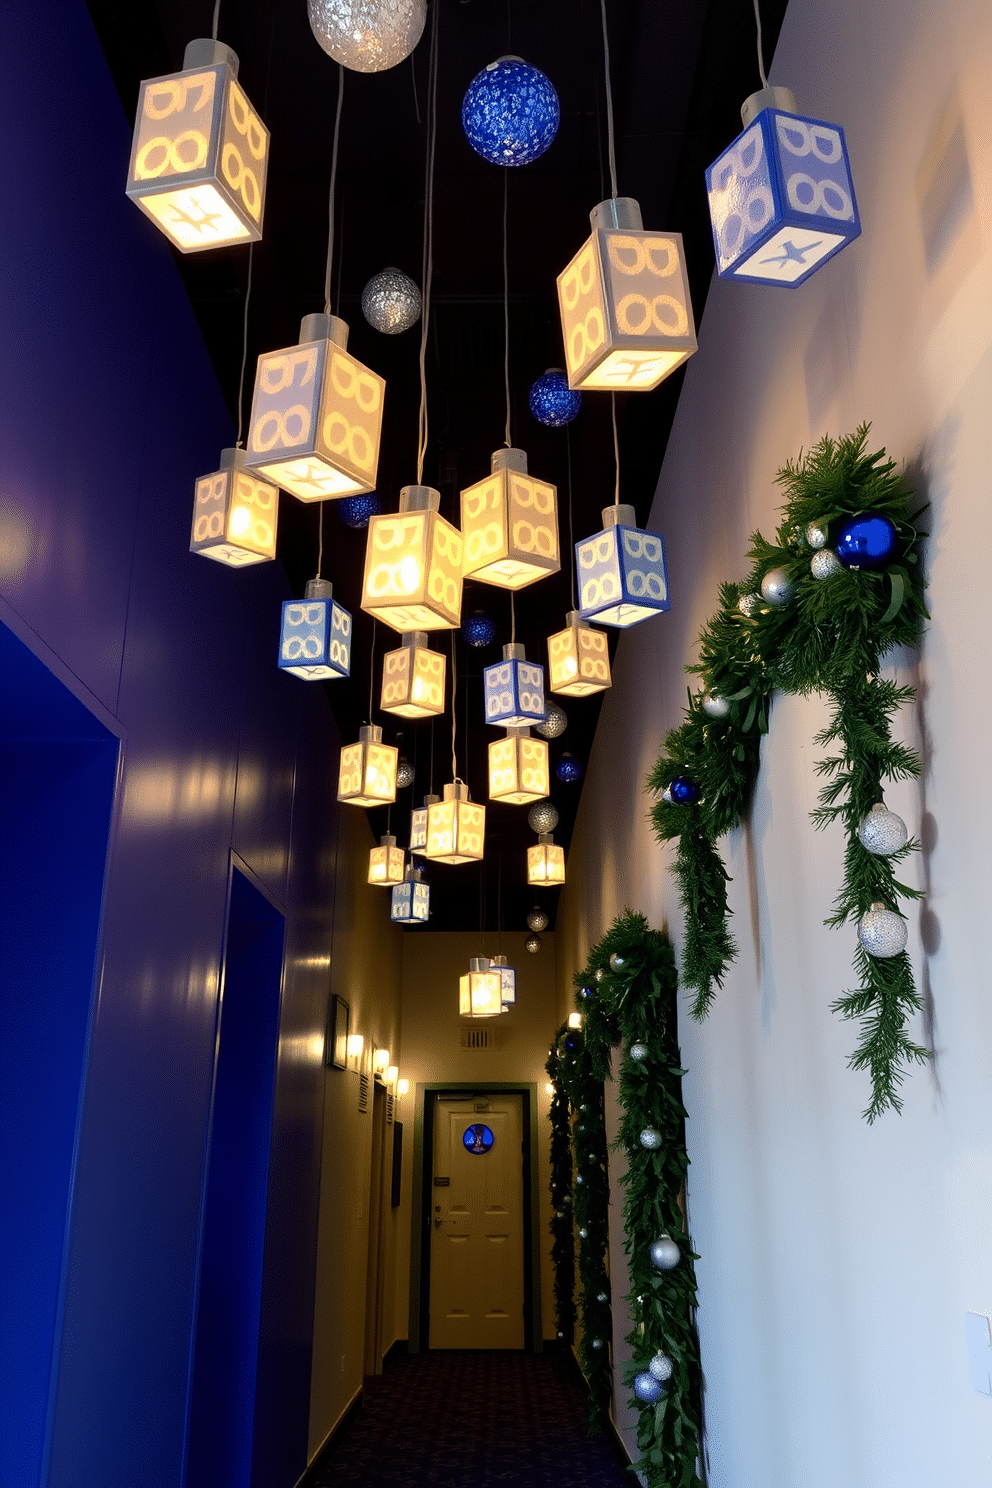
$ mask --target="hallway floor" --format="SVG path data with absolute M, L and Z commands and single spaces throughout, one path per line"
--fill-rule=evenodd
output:
M 492 1488 L 496 1485 L 521 1484 L 533 1488 L 617 1488 L 630 1482 L 606 1437 L 586 1435 L 585 1389 L 575 1364 L 568 1356 L 507 1351 L 437 1351 L 394 1359 L 379 1379 L 366 1379 L 363 1408 L 342 1430 L 309 1482 L 316 1488 L 350 1484 L 383 1485 L 404 1488 Z

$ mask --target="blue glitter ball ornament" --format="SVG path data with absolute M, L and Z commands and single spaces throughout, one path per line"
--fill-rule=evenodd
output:
M 569 388 L 566 375 L 561 369 L 549 369 L 531 385 L 528 401 L 530 410 L 535 419 L 548 427 L 562 427 L 575 419 L 581 408 L 581 393 Z
M 638 1400 L 648 1404 L 656 1404 L 665 1392 L 662 1383 L 649 1372 L 641 1372 L 636 1375 L 633 1382 L 634 1393 Z
M 687 775 L 679 775 L 674 778 L 670 784 L 669 789 L 672 801 L 677 804 L 695 804 L 701 799 L 701 790 Z
M 579 1038 L 576 1032 L 570 1032 L 563 1037 L 562 1042 L 563 1047 L 570 1052 L 574 1052 L 579 1047 Z
M 473 79 L 465 93 L 462 106 L 462 125 L 470 145 L 483 158 L 497 165 L 516 166 L 528 164 L 544 153 L 554 140 L 560 120 L 560 106 L 554 87 L 543 72 L 515 57 L 504 57 L 488 65 Z
M 835 549 L 838 559 L 847 568 L 877 569 L 885 565 L 893 555 L 897 544 L 897 535 L 895 527 L 888 517 L 876 512 L 864 512 L 846 521 L 837 532 Z
M 495 621 L 484 610 L 477 610 L 464 621 L 462 627 L 462 635 L 467 644 L 479 648 L 485 647 L 492 643 L 495 638 L 497 629 Z
M 569 784 L 574 783 L 581 779 L 583 767 L 580 761 L 570 752 L 566 751 L 562 755 L 556 765 L 556 775 L 559 781 Z
M 334 504 L 341 519 L 349 526 L 356 529 L 367 528 L 371 517 L 380 512 L 380 502 L 376 492 L 367 492 L 337 500 Z

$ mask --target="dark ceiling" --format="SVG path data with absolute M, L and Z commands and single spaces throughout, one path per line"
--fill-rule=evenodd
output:
M 544 369 L 564 363 L 554 281 L 589 233 L 589 210 L 609 195 L 601 15 L 598 0 L 430 0 L 440 4 L 432 308 L 427 359 L 429 441 L 423 480 L 441 490 L 441 512 L 458 524 L 458 491 L 484 476 L 504 437 L 502 224 L 504 177 L 507 190 L 512 442 L 527 451 L 530 471 L 558 486 L 563 569 L 517 595 L 517 634 L 530 657 L 546 663 L 546 639 L 571 609 L 567 494 L 570 456 L 575 538 L 597 531 L 615 485 L 609 397 L 590 393 L 569 431 L 544 428 L 528 412 L 527 390 Z M 646 228 L 682 232 L 698 331 L 714 262 L 702 172 L 740 129 L 740 103 L 759 86 L 752 0 L 607 0 L 619 193 L 639 200 Z M 411 59 L 380 75 L 345 72 L 332 281 L 332 306 L 350 325 L 349 351 L 386 379 L 387 389 L 377 488 L 383 510 L 395 510 L 400 487 L 416 481 L 419 328 L 386 337 L 366 324 L 359 305 L 363 285 L 379 269 L 393 265 L 421 279 L 430 11 L 423 38 Z M 245 421 L 257 355 L 296 342 L 302 315 L 323 309 L 329 176 L 339 68 L 318 46 L 308 24 L 306 0 L 222 0 L 218 34 L 240 57 L 240 81 L 272 133 L 263 240 L 252 251 Z M 461 100 L 468 83 L 485 64 L 510 52 L 546 71 L 561 99 L 561 128 L 547 153 L 529 166 L 504 170 L 476 156 L 460 129 Z M 554 920 L 557 892 L 526 885 L 527 807 L 488 806 L 485 864 L 429 867 L 433 929 L 496 928 L 500 884 L 504 927 L 520 928 L 536 899 Z M 140 80 L 180 70 L 187 41 L 211 34 L 212 0 L 89 0 L 90 12 L 129 119 L 133 120 Z M 236 423 L 249 249 L 175 257 Z M 351 679 L 325 685 L 345 741 L 368 719 L 373 624 L 359 609 L 366 532 L 347 528 L 328 503 L 325 514 L 325 575 L 356 620 Z M 486 745 L 496 734 L 483 723 L 481 674 L 509 637 L 509 596 L 504 590 L 466 582 L 463 613 L 484 607 L 499 623 L 497 642 L 480 652 L 458 639 L 458 771 L 479 801 L 487 799 Z M 678 372 L 650 394 L 617 395 L 622 496 L 646 521 L 683 379 Z M 431 728 L 379 713 L 381 654 L 399 643 L 395 633 L 377 625 L 375 720 L 418 768 L 415 785 L 400 793 L 390 824 L 402 846 L 407 840 L 409 808 L 430 788 Z M 278 552 L 295 593 L 315 574 L 319 508 L 282 496 Z M 565 735 L 551 743 L 552 767 L 564 748 L 586 762 L 600 711 L 597 697 L 561 700 L 570 720 Z M 553 783 L 552 796 L 561 816 L 554 840 L 568 844 L 582 786 Z M 450 778 L 450 714 L 433 725 L 434 788 Z M 787 0 L 761 0 L 766 66 L 770 63 Z M 376 836 L 387 830 L 385 810 L 369 815 Z M 449 637 L 440 631 L 432 643 L 450 655 Z

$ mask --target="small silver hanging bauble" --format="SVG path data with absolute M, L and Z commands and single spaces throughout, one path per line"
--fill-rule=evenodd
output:
M 661 800 L 666 804 L 673 804 L 670 786 L 670 784 L 665 786 L 661 792 Z
M 580 1185 L 584 1185 L 585 1180 L 583 1174 L 578 1174 L 576 1177 L 576 1183 Z
M 636 1042 L 630 1046 L 629 1054 L 632 1060 L 639 1062 L 645 1059 L 649 1053 L 648 1048 L 644 1043 Z
M 598 968 L 595 973 L 596 981 L 602 981 L 605 975 L 605 970 L 602 968 Z
M 607 1294 L 601 1291 L 597 1296 L 597 1301 L 600 1303 L 606 1303 L 609 1299 Z
M 825 547 L 827 540 L 827 531 L 818 523 L 810 523 L 807 527 L 805 533 L 806 541 L 811 548 L 816 549 L 821 549 Z
M 610 966 L 613 971 L 618 972 L 625 966 L 626 957 L 620 953 L 613 953 L 610 958 Z
M 724 697 L 716 694 L 704 693 L 702 697 L 702 709 L 710 718 L 719 719 L 726 717 L 730 710 L 730 702 Z
M 600 1350 L 603 1346 L 603 1340 L 599 1339 L 592 1339 L 591 1342 L 591 1347 L 595 1350 Z
M 880 801 L 861 822 L 858 828 L 858 838 L 867 851 L 878 856 L 888 856 L 904 847 L 908 839 L 908 830 L 904 821 L 896 814 L 888 810 Z
M 582 1227 L 578 1229 L 578 1234 L 581 1239 L 585 1239 L 588 1235 L 588 1231 L 586 1227 Z
M 387 268 L 372 277 L 362 291 L 361 304 L 363 315 L 372 327 L 386 334 L 398 334 L 412 327 L 420 317 L 422 306 L 421 294 L 418 285 L 407 275 L 396 268 Z
M 761 595 L 752 592 L 741 596 L 738 602 L 738 609 L 745 617 L 749 618 L 753 617 L 761 603 Z
M 842 571 L 843 567 L 833 550 L 824 548 L 814 554 L 811 560 L 810 567 L 813 577 L 819 580 L 825 580 Z
M 640 1145 L 646 1149 L 651 1150 L 657 1149 L 661 1144 L 662 1138 L 660 1132 L 650 1126 L 641 1131 L 639 1138 Z
M 858 925 L 858 938 L 861 945 L 868 954 L 877 958 L 888 958 L 899 954 L 904 950 L 908 937 L 908 928 L 905 920 L 881 902 L 876 902 L 862 915 Z
M 528 815 L 528 823 L 534 832 L 553 832 L 559 821 L 559 812 L 550 799 L 542 799 L 531 806 Z M 541 926 L 531 926 L 535 929 L 544 928 Z
M 650 1259 L 655 1268 L 661 1270 L 668 1270 L 674 1268 L 680 1261 L 681 1255 L 678 1245 L 667 1234 L 663 1234 L 650 1246 Z
M 775 568 L 768 571 L 761 580 L 761 594 L 766 603 L 775 606 L 785 605 L 791 598 L 793 593 L 793 586 L 789 578 L 788 571 L 784 568 Z
M 671 1359 L 663 1353 L 658 1353 L 649 1362 L 649 1371 L 658 1381 L 667 1381 L 673 1374 L 673 1365 Z

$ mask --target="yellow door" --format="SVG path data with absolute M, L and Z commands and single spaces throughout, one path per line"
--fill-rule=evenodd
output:
M 493 1097 L 481 1111 L 482 1100 L 437 1101 L 434 1128 L 434 1185 L 432 1189 L 430 1347 L 441 1349 L 523 1349 L 524 1340 L 522 1105 L 520 1096 Z

